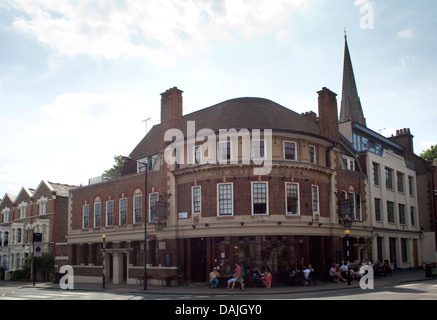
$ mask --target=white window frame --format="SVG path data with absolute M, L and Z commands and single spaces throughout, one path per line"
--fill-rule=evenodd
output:
M 199 185 L 195 186 L 192 186 L 191 191 L 192 213 L 195 214 L 201 214 L 202 210 L 202 193 L 201 186 Z M 199 207 L 200 207 L 199 211 L 195 211 L 195 198 L 194 193 L 195 189 L 199 189 Z
M 312 203 L 311 201 L 312 212 L 316 212 L 319 213 L 320 211 L 320 203 L 319 186 L 317 185 L 312 185 L 311 187 L 311 191 Z M 316 201 L 314 198 L 314 194 L 313 190 L 315 187 L 317 191 L 316 194 L 317 198 Z M 314 200 L 317 204 L 317 207 L 315 211 L 314 209 Z
M 152 212 L 152 200 L 156 204 L 159 200 L 159 193 L 157 192 L 152 192 L 154 193 L 149 193 L 148 205 L 149 213 L 149 222 L 156 221 L 156 218 L 154 221 L 151 216 Z M 152 197 L 156 198 L 154 199 L 152 199 Z
M 114 200 L 109 200 L 107 201 L 106 202 L 106 227 L 113 227 L 114 225 L 114 208 L 115 210 L 114 204 Z M 110 224 L 108 223 L 109 219 L 109 217 L 108 219 L 110 211 L 108 205 L 109 204 L 112 203 L 112 223 Z
M 309 158 L 309 163 L 313 164 L 317 164 L 317 158 L 316 147 L 314 145 L 310 145 L 308 146 Z M 311 147 L 313 150 L 314 158 L 312 162 L 311 160 Z
M 265 181 L 252 181 L 251 184 L 251 210 L 252 216 L 265 216 L 269 215 L 269 183 Z M 266 193 L 266 213 L 254 213 L 254 185 L 257 184 L 262 184 L 266 185 L 266 189 L 265 187 Z
M 120 199 L 119 200 L 119 226 L 123 226 L 128 224 L 128 201 L 127 197 L 125 197 Z M 124 202 L 124 200 L 126 204 L 126 208 L 124 212 L 123 210 L 123 214 L 125 211 L 126 218 L 126 222 L 124 225 L 122 222 L 122 202 Z
M 85 229 L 89 229 L 89 204 L 86 204 L 82 206 L 82 229 L 87 230 Z M 85 208 L 87 208 L 87 220 L 85 220 Z M 86 221 L 86 226 L 85 224 Z
M 298 157 L 298 146 L 297 142 L 293 141 L 283 141 L 283 159 L 289 161 L 297 161 Z M 295 148 L 295 159 L 287 159 L 286 157 L 285 148 L 286 150 L 285 145 L 287 143 L 289 143 L 294 144 Z
M 39 213 L 40 216 L 48 214 L 47 213 L 47 205 L 48 199 L 44 197 L 42 197 L 37 201 Z
M 265 139 L 252 139 L 251 142 L 251 159 L 254 160 L 265 160 L 266 158 L 266 147 L 267 143 Z M 263 145 L 263 149 L 262 147 L 263 152 L 263 156 L 262 157 L 260 153 L 261 147 L 261 142 Z M 258 146 L 258 148 L 254 148 L 257 146 L 253 143 L 255 142 L 259 143 Z
M 233 183 L 218 183 L 217 186 L 217 216 L 220 217 L 230 217 L 234 216 L 234 200 Z M 220 211 L 220 186 L 222 185 L 229 185 L 231 188 L 230 192 L 231 194 L 231 199 L 230 199 L 232 203 L 231 206 L 231 213 L 229 214 L 221 214 Z
M 300 216 L 300 188 L 299 183 L 291 182 L 286 182 L 285 185 L 285 212 L 286 216 Z M 289 185 L 293 185 L 297 186 L 297 212 L 295 213 L 290 213 L 287 208 L 288 208 L 288 192 L 287 188 Z
M 142 223 L 142 202 L 143 204 L 142 194 L 141 190 L 137 189 L 134 193 L 133 200 L 132 199 L 133 203 L 132 210 L 133 210 L 132 215 L 133 213 L 133 218 L 132 220 L 134 224 L 138 224 Z M 137 202 L 137 198 L 141 198 L 139 205 L 140 205 L 140 221 L 137 221 L 137 217 L 136 212 L 137 208 L 136 206 Z
M 349 192 L 348 190 L 347 195 L 348 193 L 348 199 L 352 200 L 351 201 L 352 210 L 351 211 L 351 217 L 349 217 L 353 220 L 357 220 L 356 209 L 356 196 L 354 192 Z
M 356 220 L 361 221 L 363 220 L 362 213 L 362 199 L 361 194 L 355 194 L 355 206 L 356 216 Z
M 26 217 L 26 213 L 28 204 L 26 202 L 22 202 L 19 206 L 20 215 L 20 219 L 24 219 Z
M 342 155 L 342 168 L 349 171 L 355 171 L 355 159 L 352 158 L 344 155 Z M 344 162 L 346 159 L 346 165 Z
M 97 198 L 94 202 L 94 219 L 93 224 L 94 228 L 100 228 L 101 226 L 101 220 L 102 214 L 101 216 L 102 210 L 102 206 L 100 198 Z M 101 206 L 100 207 L 100 209 L 98 213 L 96 209 L 97 205 Z M 99 224 L 97 225 L 96 221 L 97 221 L 96 217 L 99 216 Z
M 217 144 L 217 155 L 218 163 L 222 164 L 226 164 L 231 162 L 233 159 L 233 151 L 232 140 L 228 140 L 226 141 L 219 141 Z M 220 152 L 220 145 L 223 145 L 221 144 L 226 144 L 226 158 L 221 158 L 222 154 Z M 230 149 L 229 159 L 227 159 L 227 145 L 229 142 L 229 151 Z
M 9 223 L 10 214 L 10 210 L 12 209 L 9 208 L 4 208 L 2 211 L 3 219 L 3 223 Z
M 204 164 L 203 163 L 203 150 L 202 145 L 198 145 L 200 146 L 194 146 L 193 149 L 193 159 L 194 165 Z M 197 159 L 197 155 L 199 155 L 199 159 Z

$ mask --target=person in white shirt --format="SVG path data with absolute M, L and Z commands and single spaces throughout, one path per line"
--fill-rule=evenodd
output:
M 303 285 L 308 285 L 309 279 L 310 281 L 309 277 L 309 274 L 312 272 L 314 272 L 314 267 L 313 269 L 311 264 L 309 264 L 307 268 L 303 271 L 305 280 L 305 284 Z

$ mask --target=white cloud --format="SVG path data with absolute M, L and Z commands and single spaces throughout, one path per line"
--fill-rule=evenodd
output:
M 24 184 L 25 187 L 36 188 L 38 183 L 43 179 L 55 182 L 78 185 L 87 183 L 88 179 L 99 175 L 113 165 L 113 156 L 119 154 L 128 155 L 145 134 L 145 127 L 141 120 L 149 116 L 156 118 L 147 107 L 151 105 L 144 100 L 126 93 L 93 94 L 84 92 L 63 94 L 59 96 L 51 103 L 43 106 L 37 111 L 24 117 L 16 110 L 15 114 L 10 114 L 6 119 L 0 120 L 0 136 L 9 138 L 2 138 L 2 147 L 9 153 L 0 155 L 0 186 L 8 192 L 18 192 L 20 187 L 17 183 Z M 14 134 L 9 136 L 7 134 L 12 127 Z M 2 126 L 8 122 L 8 126 Z
M 395 37 L 399 39 L 409 39 L 413 37 L 413 31 L 408 29 L 401 31 L 396 34 Z
M 166 62 L 176 57 L 204 48 L 209 39 L 233 40 L 233 33 L 237 32 L 248 38 L 256 36 L 281 26 L 287 19 L 291 11 L 308 9 L 311 0 L 278 0 L 274 1 L 264 0 L 253 1 L 247 0 L 147 0 L 120 0 L 115 2 L 78 0 L 72 6 L 71 1 L 63 0 L 52 1 L 46 0 L 0 0 L 25 14 L 14 19 L 13 28 L 23 34 L 30 35 L 64 55 L 71 57 L 81 55 L 102 56 L 108 59 L 113 59 L 122 56 L 133 56 L 142 57 L 155 62 Z M 280 32 L 279 38 L 283 38 L 283 31 Z

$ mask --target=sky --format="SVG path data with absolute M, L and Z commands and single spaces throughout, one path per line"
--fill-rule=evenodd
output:
M 6 192 L 17 196 L 22 187 L 36 189 L 42 180 L 73 185 L 88 184 L 88 179 L 98 176 L 114 165 L 114 155 L 129 155 L 151 127 L 160 122 L 160 94 L 175 86 L 184 91 L 184 115 L 230 99 L 242 97 L 260 97 L 269 99 L 299 113 L 312 110 L 318 112 L 317 91 L 326 87 L 338 94 L 338 105 L 340 110 L 344 49 L 344 32 L 346 28 L 357 85 L 368 127 L 386 136 L 394 135 L 397 129 L 411 128 L 416 155 L 437 143 L 437 106 L 434 98 L 437 86 L 437 1 L 431 0 L 98 0 L 0 0 L 0 200 Z

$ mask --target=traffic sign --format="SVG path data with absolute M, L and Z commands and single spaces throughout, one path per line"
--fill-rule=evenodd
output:
M 42 242 L 34 242 L 34 257 L 42 257 L 43 250 L 43 246 Z

